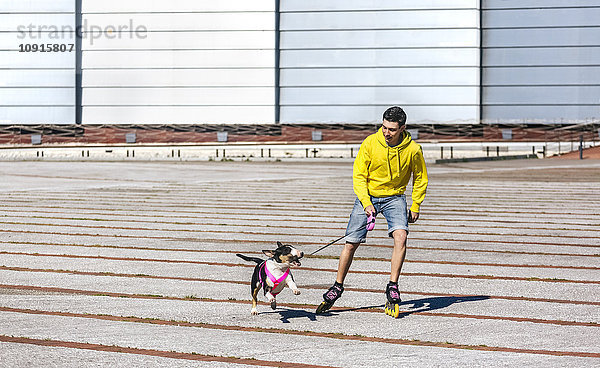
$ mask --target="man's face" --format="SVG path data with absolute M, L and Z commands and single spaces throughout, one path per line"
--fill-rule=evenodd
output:
M 406 125 L 400 126 L 398 122 L 391 122 L 384 119 L 382 126 L 382 130 L 386 143 L 390 146 L 394 146 L 400 143 L 400 140 L 402 136 L 402 132 L 406 129 Z

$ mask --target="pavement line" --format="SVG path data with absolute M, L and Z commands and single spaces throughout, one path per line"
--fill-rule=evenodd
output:
M 123 297 L 139 299 L 154 299 L 177 300 L 219 303 L 251 304 L 251 301 L 247 300 L 202 298 L 188 297 L 169 297 L 156 295 L 133 294 L 96 291 L 91 291 L 76 289 L 68 289 L 49 287 L 28 286 L 16 285 L 4 285 L 0 284 L 0 288 L 15 290 L 30 290 L 69 293 L 71 294 L 93 296 Z M 500 320 L 518 322 L 586 327 L 600 327 L 600 323 L 539 319 L 535 318 L 480 315 L 449 313 L 431 312 L 422 309 L 418 310 L 401 311 L 402 318 L 413 314 L 420 315 L 469 319 Z M 333 307 L 330 311 L 345 312 L 349 311 L 360 312 L 370 312 L 381 313 L 381 308 L 373 307 L 350 308 L 346 307 Z M 501 299 L 498 297 L 470 295 L 443 295 L 443 297 L 452 298 L 474 298 L 482 300 L 489 299 Z M 311 304 L 287 303 L 279 303 L 279 306 L 315 310 L 316 306 Z M 242 282 L 218 280 L 189 280 L 181 278 L 186 281 L 199 281 L 247 285 L 247 282 Z M 381 293 L 381 290 L 375 290 L 347 288 L 348 291 L 369 292 Z M 100 274 L 97 276 L 119 276 L 108 274 Z M 134 275 L 133 277 L 145 278 L 145 276 Z M 318 289 L 315 287 L 303 287 L 309 289 Z M 72 273 L 68 271 L 61 271 L 64 273 Z M 407 305 L 412 301 L 405 301 Z M 93 273 L 82 273 L 85 274 L 95 274 Z M 159 277 L 148 277 L 151 278 L 161 278 Z M 583 304 L 574 302 L 573 304 Z M 45 272 L 43 271 L 33 271 L 36 272 Z M 259 304 L 265 304 L 260 301 Z
M 600 306 L 600 302 L 554 299 L 526 297 L 522 296 L 517 297 L 513 296 L 507 296 L 489 295 L 485 298 L 503 300 L 526 301 L 564 304 L 583 305 L 587 305 Z M 95 272 L 60 270 L 39 270 L 20 267 L 14 267 L 0 266 L 0 269 L 27 272 L 50 272 L 71 273 L 76 274 L 78 273 L 95 275 Z M 430 297 L 476 297 L 480 295 L 438 293 L 432 292 L 425 292 L 402 290 L 401 293 L 406 294 L 420 295 Z M 190 281 L 194 281 L 237 284 L 248 285 L 247 282 L 240 281 L 209 279 L 195 279 Z M 380 293 L 383 291 L 378 289 L 355 288 L 347 287 L 346 291 L 373 293 Z M 325 287 L 321 285 L 301 285 L 301 287 L 320 290 Z M 133 275 L 136 277 L 161 277 L 163 276 L 141 275 Z M 12 285 L 6 285 L 0 284 L 0 288 L 16 288 Z M 112 273 L 100 272 L 100 276 L 110 276 Z M 23 287 L 28 288 L 31 286 L 24 286 Z
M 237 331 L 294 335 L 367 342 L 375 342 L 400 345 L 437 347 L 446 348 L 470 350 L 502 352 L 562 356 L 600 358 L 600 353 L 544 350 L 525 349 L 505 347 L 494 347 L 478 345 L 469 345 L 428 341 L 361 336 L 319 332 L 290 330 L 273 328 L 262 328 L 186 322 L 160 320 L 131 317 L 123 317 L 107 315 L 81 314 L 65 312 L 54 312 L 7 308 L 1 308 L 0 310 L 9 312 L 40 315 L 47 315 L 126 322 L 143 323 L 162 325 L 190 327 L 196 327 L 209 329 Z M 313 365 L 297 365 L 293 363 L 286 363 L 289 365 L 283 365 L 279 362 L 252 360 L 258 365 L 264 366 L 299 367 L 318 367 Z M 0 341 L 13 342 L 19 341 L 7 341 L 2 339 L 24 339 L 38 342 L 47 341 L 51 343 L 57 340 L 45 340 L 11 337 L 0 335 Z M 118 349 L 130 349 L 138 351 L 158 352 L 155 350 L 148 350 L 133 348 L 114 347 Z M 241 364 L 247 364 L 240 358 L 230 358 Z M 105 345 L 99 345 L 82 343 L 86 345 L 108 347 Z M 77 343 L 58 342 L 65 344 L 83 344 Z M 218 358 L 203 355 L 199 357 Z M 187 353 L 173 353 L 179 354 L 194 355 Z M 272 365 L 276 363 L 281 365 Z
M 36 211 L 36 215 L 28 215 L 0 214 L 0 217 L 9 218 L 36 219 L 99 222 L 139 223 L 152 225 L 156 224 L 169 225 L 188 225 L 197 226 L 200 220 L 204 225 L 217 226 L 230 226 L 251 227 L 262 226 L 265 220 L 260 221 L 255 219 L 245 219 L 225 217 L 194 217 L 195 221 L 181 221 L 181 217 L 176 217 L 178 221 L 137 220 L 131 218 L 127 215 L 126 219 L 101 217 L 97 216 L 93 218 L 71 217 L 75 214 L 65 214 L 65 216 L 43 216 L 39 215 L 40 211 Z M 582 228 L 576 229 L 556 229 L 556 224 L 546 227 L 509 226 L 501 225 L 474 225 L 461 219 L 437 219 L 433 220 L 421 219 L 418 224 L 412 224 L 414 231 L 431 232 L 423 227 L 448 226 L 445 222 L 460 222 L 461 228 L 483 229 L 507 229 L 512 231 L 516 230 L 573 231 L 590 231 Z M 276 224 L 272 221 L 269 221 L 272 227 L 286 229 L 315 229 L 338 230 L 346 226 L 346 222 L 336 221 L 314 221 L 306 220 L 302 222 L 314 224 L 317 222 L 330 225 L 338 223 L 340 225 L 336 227 L 314 226 L 289 226 Z M 521 222 L 515 221 L 485 221 L 477 220 L 477 223 L 485 222 L 521 224 Z M 223 221 L 232 221 L 230 220 L 242 221 L 245 223 L 223 223 Z M 150 216 L 153 218 L 170 218 L 163 216 Z M 273 220 L 288 222 L 291 220 Z M 78 216 L 86 216 L 79 212 Z M 570 224 L 562 223 L 563 227 Z M 94 214 L 102 216 L 107 214 Z M 120 216 L 118 215 L 110 214 L 110 216 Z M 294 220 L 294 223 L 302 221 Z M 30 213 L 28 210 L 23 212 Z M 55 215 L 59 213 L 51 213 Z M 559 235 L 555 237 L 563 237 Z
M 14 195 L 6 203 L 22 203 L 24 207 L 34 199 L 42 200 L 46 203 L 95 203 L 99 205 L 105 205 L 117 202 L 123 205 L 129 204 L 160 208 L 188 208 L 192 207 L 207 208 L 206 201 L 215 200 L 214 196 L 204 199 L 193 196 L 194 201 L 179 201 L 180 197 L 163 197 L 168 199 L 160 201 L 137 200 L 118 198 L 93 198 L 95 196 L 74 198 L 70 196 L 65 198 L 55 197 L 45 197 L 18 199 Z M 325 200 L 321 201 L 304 201 L 299 199 L 293 203 L 281 200 L 269 201 L 271 207 L 293 211 L 304 211 L 316 206 L 339 206 L 340 202 L 345 203 L 351 203 L 352 195 L 336 201 Z M 500 204 L 494 204 L 516 199 L 514 194 L 503 198 L 487 198 L 481 197 L 477 198 L 469 197 L 469 206 L 489 206 L 492 200 L 492 208 L 501 208 Z M 538 209 L 542 210 L 559 206 L 566 201 L 541 198 L 543 199 L 531 199 L 529 195 L 523 195 L 528 199 L 528 203 L 534 210 Z M 444 211 L 455 206 L 454 202 L 432 199 L 427 201 L 428 207 L 435 208 L 435 211 Z M 264 201 L 259 200 L 253 201 L 247 199 L 251 194 L 254 198 L 257 193 L 244 193 L 245 198 L 240 203 L 239 209 L 248 209 L 254 206 L 259 208 L 265 206 Z M 596 207 L 598 201 L 590 200 L 583 204 L 579 209 L 592 209 Z M 573 195 L 572 200 L 583 200 L 591 197 L 592 192 L 578 196 Z M 186 192 L 186 198 L 190 198 L 191 194 Z M 225 206 L 223 208 L 237 208 L 239 207 Z M 556 206 L 549 207 L 548 204 Z
M 210 250 L 178 248 L 139 247 L 129 246 L 104 245 L 94 244 L 79 244 L 57 243 L 38 242 L 18 241 L 0 241 L 0 244 L 16 244 L 45 245 L 68 246 L 79 247 L 102 248 L 121 249 L 144 250 L 172 251 L 193 252 L 203 253 L 210 252 L 220 252 Z M 600 257 L 600 254 L 586 254 L 564 253 L 536 252 L 508 251 L 477 249 L 456 248 L 426 247 L 412 246 L 411 244 L 410 249 L 447 251 L 460 252 L 493 253 L 507 254 L 528 255 L 557 256 L 580 257 Z M 372 247 L 391 248 L 394 246 L 388 245 L 362 244 L 361 247 Z M 326 256 L 317 255 L 313 256 L 307 256 L 307 258 L 329 258 L 332 256 Z M 359 259 L 368 260 L 371 258 L 358 256 L 353 259 Z M 255 241 L 261 243 L 272 243 L 269 241 Z M 243 251 L 234 253 L 242 253 L 248 251 Z
M 135 250 L 155 251 L 176 252 L 230 254 L 242 253 L 262 255 L 262 252 L 255 252 L 244 250 L 235 251 L 221 250 L 210 250 L 196 249 L 174 248 L 142 247 L 126 246 L 81 245 L 73 244 L 21 242 L 16 241 L 10 242 L 0 240 L 0 244 L 20 245 L 24 244 L 33 245 L 56 246 L 94 248 L 118 249 Z M 554 265 L 532 264 L 512 264 L 490 263 L 465 262 L 443 261 L 416 260 L 405 260 L 405 263 L 440 264 L 451 265 L 484 266 L 495 267 L 537 268 L 548 269 L 563 269 L 586 270 L 600 270 L 600 267 L 586 266 L 566 266 Z M 389 262 L 389 258 L 367 257 L 357 257 L 353 260 L 368 261 L 374 261 Z M 327 259 L 333 258 L 328 256 L 310 255 L 306 258 Z M 410 247 L 413 249 L 432 249 L 430 248 Z M 547 254 L 550 255 L 563 255 L 561 254 Z M 568 254 L 570 257 L 574 254 Z M 540 253 L 535 254 L 540 256 Z M 447 250 L 454 250 L 449 248 Z
M 109 200 L 99 201 L 93 198 L 81 197 L 76 200 L 69 198 L 60 199 L 56 198 L 49 199 L 48 197 L 34 198 L 29 197 L 23 200 L 14 199 L 13 195 L 3 205 L 31 208 L 30 204 L 33 200 L 42 201 L 42 208 L 66 208 L 60 204 L 72 203 L 97 207 L 83 207 L 83 208 L 100 210 L 104 206 L 117 202 L 120 206 L 129 205 L 143 205 L 147 208 L 165 209 L 172 213 L 172 208 L 180 208 L 184 210 L 193 207 L 197 207 L 201 210 L 206 208 L 205 202 L 192 203 L 189 201 L 177 203 L 177 199 L 160 203 L 156 202 L 121 200 L 115 197 Z M 316 206 L 323 206 L 327 205 L 340 207 L 340 201 L 343 209 L 351 201 L 345 198 L 337 202 L 324 203 L 323 201 L 310 203 L 299 199 L 295 203 L 285 202 L 271 202 L 269 207 L 279 210 L 285 210 L 290 212 L 305 211 Z M 533 200 L 528 196 L 522 196 L 527 198 L 527 203 L 531 204 L 534 211 L 539 210 L 553 215 L 545 210 L 554 207 L 559 207 L 565 205 L 565 200 L 559 200 L 545 199 Z M 577 208 L 578 211 L 565 212 L 566 214 L 577 215 L 584 215 L 595 209 L 600 203 L 592 201 L 587 201 L 593 193 L 576 197 L 571 194 L 570 198 L 574 201 L 581 200 L 586 202 Z M 432 209 L 427 211 L 428 214 L 442 214 L 448 212 L 454 212 L 455 202 L 443 202 L 430 199 L 427 203 L 427 207 Z M 470 202 L 469 206 L 479 206 L 472 209 L 487 205 L 492 201 L 500 203 L 509 200 L 515 200 L 515 195 L 505 199 L 499 198 L 491 198 L 475 202 L 469 197 Z M 264 206 L 264 201 L 259 200 L 251 202 L 244 199 L 240 205 L 239 210 L 248 210 L 252 205 Z M 495 205 L 487 209 L 492 213 L 506 213 L 506 211 L 500 211 L 501 205 Z M 228 206 L 223 208 L 231 210 L 235 207 Z M 216 200 L 212 196 L 209 200 Z M 332 208 L 330 212 L 336 212 Z M 586 210 L 588 212 L 577 212 Z M 525 207 L 515 207 L 521 209 Z
M 488 209 L 482 210 L 480 206 L 471 208 L 461 203 L 460 209 L 456 209 L 456 205 L 441 209 L 439 205 L 435 210 L 426 211 L 429 214 L 441 214 L 455 213 L 466 214 L 470 213 L 483 214 L 496 214 L 509 215 L 520 214 L 530 216 L 532 212 L 538 214 L 557 216 L 573 215 L 578 216 L 587 216 L 590 212 L 547 212 L 545 207 L 540 208 L 522 207 L 518 207 L 514 210 L 509 212 L 505 210 L 491 210 L 488 203 L 486 203 Z M 115 203 L 106 203 L 112 207 L 104 210 L 111 210 L 135 212 L 147 212 L 150 210 L 154 211 L 167 208 L 169 213 L 211 213 L 212 205 L 183 205 L 163 206 L 158 209 L 149 205 L 147 209 L 134 209 L 129 207 L 119 208 L 114 208 Z M 24 208 L 35 208 L 79 210 L 101 210 L 104 208 L 92 207 L 56 206 L 42 205 L 28 201 L 22 201 L 7 199 L 3 199 L 4 203 L 24 202 L 17 207 Z M 308 208 L 302 209 L 291 207 L 279 207 L 265 206 L 264 212 L 284 211 L 281 216 L 289 215 L 289 212 L 308 212 L 312 216 L 315 210 L 314 208 Z M 228 209 L 238 213 L 245 210 L 250 212 L 245 214 L 255 214 L 259 208 L 252 206 L 245 207 L 241 206 L 237 207 L 233 206 L 220 206 L 219 209 Z M 192 208 L 195 210 L 172 210 L 169 208 Z M 497 205 L 498 208 L 506 208 L 506 206 Z M 434 205 L 428 202 L 428 206 Z M 86 200 L 85 199 L 81 199 L 82 202 Z
M 247 185 L 242 188 L 224 185 L 218 187 L 185 185 L 185 189 L 171 187 L 158 189 L 151 192 L 141 191 L 137 188 L 131 188 L 126 192 L 115 190 L 94 190 L 90 192 L 90 198 L 96 201 L 121 199 L 131 202 L 136 200 L 142 200 L 147 203 L 191 203 L 179 200 L 188 196 L 196 200 L 192 204 L 215 199 L 215 195 L 223 194 L 223 188 L 227 188 L 226 192 L 237 197 L 244 197 L 244 203 L 252 204 L 261 202 L 255 199 L 258 195 L 267 197 L 271 194 L 262 186 Z M 461 194 L 477 200 L 507 200 L 516 196 L 532 195 L 531 200 L 538 202 L 562 202 L 564 200 L 555 195 L 564 192 L 559 183 L 553 183 L 542 192 L 532 189 L 514 189 L 514 186 L 497 184 L 477 185 L 467 184 L 461 187 L 455 186 L 450 183 L 438 186 L 434 184 L 430 189 L 435 192 L 449 191 L 454 195 Z M 313 205 L 318 204 L 334 204 L 341 200 L 351 198 L 356 194 L 347 187 L 340 192 L 332 193 L 313 185 L 310 187 L 311 193 L 306 192 L 307 186 L 297 186 L 288 190 L 282 188 L 278 192 L 281 196 L 275 199 L 275 204 L 290 204 L 284 198 L 294 195 L 298 199 L 298 203 Z M 38 199 L 50 199 L 55 201 L 74 200 L 68 191 L 58 189 L 51 198 L 39 193 L 32 193 L 15 190 L 13 198 L 21 198 L 25 200 Z M 581 183 L 572 193 L 577 196 L 583 197 L 594 192 L 594 183 Z M 432 200 L 447 203 L 449 198 L 439 195 L 434 195 Z M 409 187 L 405 194 L 409 196 L 413 193 Z M 494 189 L 494 193 L 489 193 L 488 189 Z M 598 200 L 591 199 L 591 203 L 598 202 Z M 305 190 L 299 194 L 300 188 Z M 478 192 L 471 196 L 474 190 Z M 351 179 L 347 183 L 351 184 Z
M 92 229 L 126 230 L 143 231 L 180 232 L 189 232 L 196 233 L 202 230 L 194 229 L 185 229 L 136 227 L 91 225 L 68 224 L 20 222 L 14 221 L 0 221 L 0 224 L 36 226 L 85 228 Z M 600 236 L 570 235 L 534 234 L 510 234 L 486 232 L 465 232 L 453 231 L 431 230 L 422 230 L 422 233 L 428 233 L 451 235 L 492 236 L 512 236 L 541 238 L 578 239 L 600 239 Z M 341 230 L 338 228 L 314 227 L 280 226 L 273 227 L 273 229 L 292 229 L 300 231 L 308 229 L 329 230 Z M 236 231 L 236 233 L 254 235 L 291 235 L 286 233 L 267 233 L 252 231 Z M 258 225 L 246 224 L 228 224 L 224 226 L 252 228 L 256 229 Z M 212 229 L 207 231 L 211 233 L 231 233 L 231 230 L 216 230 Z M 387 236 L 376 236 L 374 235 L 370 238 L 377 239 L 387 239 Z M 315 236 L 326 236 L 328 235 L 311 234 Z M 216 226 L 222 226 L 219 224 L 212 224 Z M 578 245 L 584 247 L 589 245 Z M 595 246 L 600 248 L 600 245 Z
M 74 259 L 95 259 L 140 262 L 174 263 L 181 264 L 191 264 L 215 266 L 255 268 L 255 265 L 236 263 L 214 262 L 162 259 L 140 258 L 119 257 L 97 256 L 80 255 L 58 254 L 45 254 L 37 253 L 15 252 L 0 251 L 0 254 L 13 255 L 20 255 L 38 257 L 73 258 Z M 424 277 L 457 278 L 485 280 L 535 281 L 540 282 L 570 283 L 579 284 L 593 284 L 600 285 L 600 281 L 594 280 L 578 280 L 530 277 L 503 276 L 483 275 L 447 274 L 437 273 L 415 273 L 403 272 L 401 276 Z M 350 273 L 358 274 L 377 275 L 388 275 L 389 271 L 369 271 L 351 270 Z M 331 269 L 302 267 L 302 270 L 309 271 L 319 271 L 336 273 L 338 269 Z
M 42 234 L 68 236 L 78 236 L 76 237 L 86 236 L 110 238 L 154 239 L 181 241 L 195 241 L 231 242 L 231 239 L 214 239 L 206 238 L 198 239 L 181 237 L 163 236 L 108 234 L 69 233 L 42 231 L 20 230 L 1 229 L 0 232 L 6 232 L 28 234 Z M 470 242 L 481 243 L 504 244 L 537 245 L 594 248 L 600 248 L 600 245 L 560 243 L 529 242 L 525 241 L 504 241 L 473 239 L 475 240 L 466 240 Z M 465 239 L 426 238 L 410 237 L 409 240 L 415 240 L 443 242 L 465 242 Z M 275 236 L 276 235 L 289 236 L 289 234 L 279 234 L 275 233 L 271 234 L 243 232 L 237 232 L 238 234 L 263 235 Z M 275 243 L 272 241 L 252 239 L 248 241 L 266 243 Z M 306 245 L 314 245 L 314 242 L 299 242 L 297 241 L 293 244 Z M 231 231 L 210 231 L 216 233 L 231 234 Z
M 157 350 L 105 345 L 79 342 L 64 341 L 47 339 L 38 339 L 23 337 L 19 337 L 0 335 L 0 342 L 26 344 L 50 347 L 57 347 L 108 352 L 132 354 L 158 357 L 185 360 L 212 362 L 217 362 L 266 367 L 303 368 L 334 368 L 333 366 L 313 365 L 309 364 L 262 360 L 233 357 L 214 356 L 194 353 L 187 353 Z
M 126 214 L 99 212 L 85 212 L 79 211 L 75 213 L 60 211 L 42 211 L 36 207 L 36 214 L 42 213 L 55 215 L 60 214 L 67 216 L 72 216 L 76 214 L 79 216 L 84 215 L 112 216 L 117 217 L 126 217 L 126 220 L 118 219 L 100 219 L 96 218 L 92 220 L 131 222 L 152 223 L 157 221 L 141 220 L 131 219 L 131 214 Z M 212 215 L 201 216 L 161 215 L 154 214 L 150 215 L 143 215 L 135 217 L 144 217 L 173 219 L 216 220 L 231 220 L 231 217 L 216 217 Z M 466 222 L 462 219 L 448 218 L 423 218 L 414 226 L 425 225 L 438 225 L 439 222 L 459 222 L 466 227 L 476 227 L 470 225 L 472 222 Z M 305 223 L 324 223 L 328 224 L 337 223 L 344 226 L 347 224 L 347 220 L 339 220 L 331 221 L 330 217 L 322 216 L 315 216 L 308 220 L 299 218 L 293 220 L 294 222 Z M 507 220 L 499 220 L 477 219 L 476 222 L 496 223 L 505 224 L 515 224 L 522 225 L 523 221 Z M 44 218 L 63 219 L 82 219 L 78 218 L 45 216 L 2 215 L 2 217 Z M 486 226 L 486 228 L 497 228 L 516 229 L 539 230 L 539 227 L 507 226 Z M 573 225 L 585 227 L 596 226 L 600 226 L 600 224 L 580 223 L 567 222 L 561 221 L 560 224 L 564 226 L 569 225 Z M 160 223 L 186 225 L 184 224 L 198 225 L 197 221 L 193 222 L 171 221 L 160 221 Z M 534 222 L 528 221 L 527 224 L 542 224 L 551 225 L 553 226 L 543 230 L 554 230 L 554 225 L 559 224 L 556 222 Z M 10 213 L 18 212 L 31 213 L 31 210 L 23 210 L 16 208 L 10 208 Z M 256 220 L 255 216 L 245 215 L 251 218 L 236 218 L 236 220 L 242 220 L 247 221 Z M 273 221 L 289 221 L 289 216 L 282 220 L 277 219 Z M 272 217 L 283 217 L 279 215 L 268 215 Z M 2 206 L 0 209 L 7 208 L 11 206 Z M 208 213 L 206 212 L 199 212 L 197 214 Z M 585 229 L 580 230 L 585 231 Z

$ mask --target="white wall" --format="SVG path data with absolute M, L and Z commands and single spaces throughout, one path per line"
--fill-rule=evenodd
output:
M 123 123 L 274 123 L 274 2 L 263 0 L 251 2 L 240 0 L 222 2 L 190 0 L 158 1 L 130 0 L 126 1 L 86 0 L 83 4 L 83 19 L 90 27 L 94 25 L 104 29 L 112 25 L 118 32 L 92 39 L 92 33 L 83 42 L 83 122 L 88 124 Z M 144 26 L 148 32 L 129 32 Z M 129 28 L 118 33 L 119 26 Z
M 479 121 L 479 0 L 345 0 L 281 0 L 281 114 L 281 123 L 376 123 L 389 105 L 403 105 L 411 123 L 475 123 Z M 273 123 L 275 114 L 274 0 L 232 0 L 223 2 L 203 0 L 83 0 L 83 20 L 87 30 L 83 45 L 83 124 L 132 123 L 171 123 L 175 124 L 212 123 Z M 484 0 L 483 119 L 490 122 L 556 122 L 598 119 L 600 115 L 600 0 Z M 18 53 L 19 43 L 74 43 L 73 32 L 53 36 L 48 27 L 75 26 L 74 0 L 0 0 L 0 124 L 73 124 L 75 115 L 75 52 Z M 46 27 L 42 32 L 20 38 L 27 26 Z M 91 28 L 112 29 L 110 33 L 90 33 Z M 147 32 L 131 32 L 130 27 L 145 27 Z
M 75 52 L 28 52 L 19 52 L 19 44 L 74 43 L 73 32 L 61 34 L 54 31 L 66 26 L 73 30 L 75 26 L 74 1 L 58 0 L 17 1 L 11 0 L 0 0 L 0 60 L 0 125 L 38 124 L 42 123 L 73 124 L 75 117 L 75 78 L 74 74 L 75 60 Z M 53 25 L 57 28 L 48 28 Z
M 287 0 L 281 2 L 281 122 L 286 123 L 303 123 L 312 122 L 345 123 L 378 122 L 386 108 L 392 105 L 401 105 L 406 111 L 410 122 L 458 122 L 473 123 L 479 120 L 479 30 L 479 18 L 478 1 L 462 0 L 449 2 L 445 0 L 413 1 L 404 0 L 370 1 L 357 0 L 343 1 Z
M 600 10 L 600 0 L 572 0 L 568 1 L 548 0 L 489 0 L 484 2 L 483 18 L 484 34 L 484 120 L 494 123 L 499 121 L 552 123 L 557 122 L 573 123 L 600 119 Z

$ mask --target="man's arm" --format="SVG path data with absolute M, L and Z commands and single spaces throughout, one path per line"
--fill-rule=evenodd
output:
M 354 191 L 365 210 L 369 207 L 373 208 L 372 212 L 375 212 L 371 202 L 367 184 L 369 165 L 370 167 L 370 154 L 367 147 L 366 140 L 363 142 L 355 159 L 353 169 L 353 187 Z
M 418 152 L 414 154 L 412 164 L 413 178 L 412 204 L 410 209 L 412 220 L 413 223 L 418 219 L 419 215 L 420 206 L 425 197 L 428 184 L 428 177 L 425 162 L 420 146 Z

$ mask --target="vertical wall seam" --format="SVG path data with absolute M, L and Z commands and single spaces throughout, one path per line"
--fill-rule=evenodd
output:
M 82 0 L 75 0 L 75 124 L 82 124 L 82 36 Z
M 480 0 L 479 3 L 479 122 L 481 125 L 484 121 L 483 112 L 484 114 L 484 89 L 483 85 L 484 71 L 484 58 L 483 54 L 484 50 L 483 31 L 483 0 Z
M 279 125 L 280 121 L 281 106 L 280 99 L 280 0 L 275 0 L 275 33 L 274 37 L 275 47 L 274 74 L 274 123 Z

